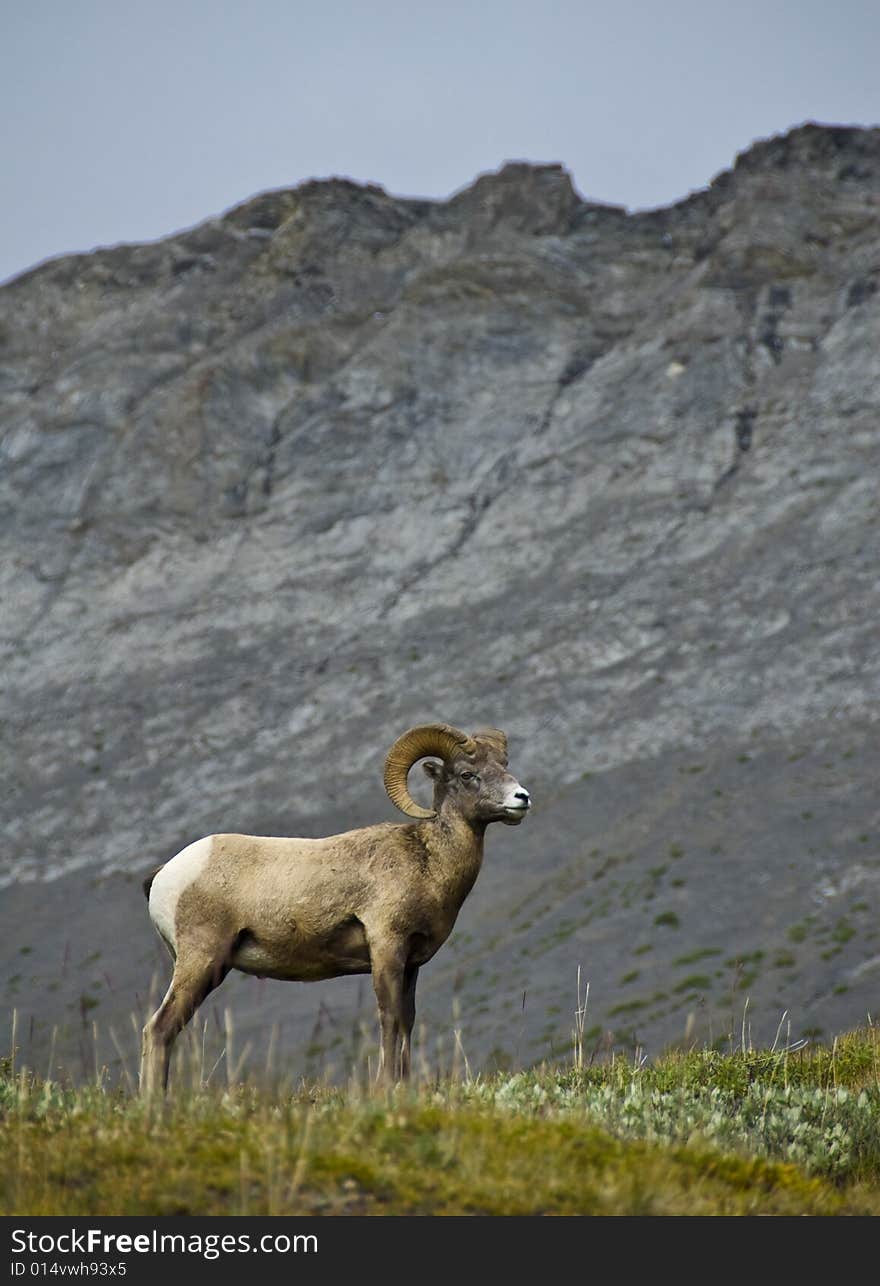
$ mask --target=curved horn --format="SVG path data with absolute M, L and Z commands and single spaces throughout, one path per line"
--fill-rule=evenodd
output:
M 405 733 L 393 744 L 386 757 L 384 772 L 384 785 L 389 798 L 402 811 L 411 817 L 426 818 L 435 816 L 434 811 L 420 806 L 410 796 L 407 784 L 408 772 L 418 760 L 430 756 L 449 761 L 456 752 L 472 756 L 476 750 L 476 745 L 472 737 L 449 725 L 440 723 L 416 726 Z
M 506 734 L 497 728 L 482 728 L 474 732 L 473 737 L 489 746 L 500 762 L 506 767 L 508 763 L 508 747 Z

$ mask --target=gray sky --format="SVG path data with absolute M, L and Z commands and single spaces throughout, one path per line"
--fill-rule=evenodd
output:
M 379 183 L 394 194 L 444 197 L 509 159 L 564 162 L 583 196 L 639 208 L 667 204 L 704 185 L 750 143 L 808 120 L 866 125 L 880 123 L 880 2 L 876 0 L 605 0 L 445 0 L 55 0 L 0 0 L 0 155 L 4 188 L 0 211 L 0 281 L 48 256 L 123 241 L 153 239 L 200 221 L 260 191 L 333 174 Z

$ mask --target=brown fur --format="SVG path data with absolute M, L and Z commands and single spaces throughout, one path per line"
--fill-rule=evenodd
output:
M 171 1044 L 199 1004 L 232 969 L 279 979 L 309 981 L 371 971 L 379 1011 L 385 1074 L 395 1079 L 408 1073 L 418 971 L 444 943 L 482 865 L 485 827 L 493 821 L 519 822 L 529 799 L 520 787 L 521 814 L 503 804 L 519 786 L 506 770 L 496 745 L 480 743 L 477 757 L 433 767 L 435 816 L 419 823 L 383 823 L 321 839 L 309 839 L 220 834 L 211 837 L 209 855 L 199 874 L 178 894 L 175 911 L 176 961 L 172 982 L 163 1004 L 145 1028 L 141 1083 L 146 1094 L 166 1083 Z

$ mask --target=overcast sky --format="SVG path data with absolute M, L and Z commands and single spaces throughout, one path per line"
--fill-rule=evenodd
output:
M 145 0 L 0 0 L 0 155 L 4 187 L 0 211 L 0 281 L 48 256 L 113 243 L 157 238 L 222 211 L 259 191 L 335 174 L 378 183 L 394 194 L 444 197 L 509 159 L 563 162 L 583 196 L 638 208 L 667 204 L 704 185 L 752 142 L 808 120 L 868 125 L 880 123 L 880 0 L 529 0 Z

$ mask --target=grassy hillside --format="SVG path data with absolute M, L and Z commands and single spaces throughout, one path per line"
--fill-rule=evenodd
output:
M 466 1081 L 430 1082 L 386 1093 L 303 1084 L 295 1093 L 256 1088 L 180 1090 L 164 1108 L 150 1113 L 130 1094 L 96 1085 L 70 1089 L 15 1068 L 9 1059 L 0 1068 L 0 1214 L 373 1214 L 880 1214 L 880 1034 L 872 1027 L 841 1037 L 832 1046 L 798 1050 L 691 1051 L 642 1065 L 616 1060 L 605 1065 L 531 1070 Z

